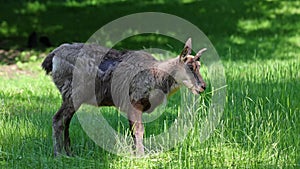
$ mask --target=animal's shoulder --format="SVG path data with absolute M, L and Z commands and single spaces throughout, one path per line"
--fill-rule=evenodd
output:
M 125 54 L 124 57 L 123 62 L 131 65 L 140 66 L 144 67 L 145 66 L 147 67 L 152 65 L 153 66 L 157 61 L 151 54 L 143 51 L 130 51 L 130 53 Z
M 139 51 L 135 51 L 131 54 L 133 55 L 137 57 L 137 58 L 141 58 L 142 59 L 156 61 L 156 59 L 149 53 L 141 50 Z

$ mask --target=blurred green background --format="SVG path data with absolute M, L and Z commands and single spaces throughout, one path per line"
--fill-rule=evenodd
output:
M 296 57 L 300 50 L 300 24 L 299 20 L 300 10 L 300 6 L 299 1 L 264 1 L 256 0 L 246 1 L 234 0 L 228 1 L 224 0 L 210 1 L 193 1 L 189 0 L 179 1 L 158 0 L 148 1 L 135 1 L 131 0 L 127 1 L 114 0 L 110 1 L 102 0 L 68 0 L 62 1 L 58 0 L 30 1 L 17 0 L 13 1 L 5 1 L 1 0 L 0 13 L 0 48 L 7 50 L 11 49 L 26 50 L 29 35 L 34 31 L 40 36 L 47 36 L 50 40 L 53 46 L 57 46 L 65 42 L 84 42 L 96 31 L 104 25 L 117 18 L 130 14 L 141 12 L 162 12 L 172 14 L 184 18 L 200 28 L 209 38 L 215 46 L 220 55 L 223 60 L 239 60 L 268 59 L 272 58 L 285 59 Z M 140 48 L 141 42 L 133 38 L 129 43 L 122 42 L 121 47 L 134 49 Z M 157 38 L 142 38 L 142 45 L 149 45 L 163 42 L 165 46 L 170 38 L 163 41 L 158 41 Z M 39 45 L 37 49 L 43 49 L 43 45 Z M 1 55 L 1 61 L 3 62 L 5 56 Z M 176 46 L 176 43 L 169 43 Z

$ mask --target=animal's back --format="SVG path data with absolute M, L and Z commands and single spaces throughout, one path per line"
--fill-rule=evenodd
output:
M 89 60 L 89 61 L 96 60 L 99 62 L 105 54 L 109 49 L 102 47 L 102 46 L 90 44 L 91 45 L 86 45 L 82 43 L 75 43 L 73 44 L 63 44 L 52 51 L 43 62 L 42 66 L 46 71 L 47 73 L 52 72 L 52 76 L 56 74 L 60 74 L 67 75 L 71 73 L 75 67 L 78 60 L 78 59 L 82 59 Z
M 113 74 L 117 69 L 118 72 L 116 77 L 120 80 L 128 79 L 129 75 L 138 70 L 145 69 L 150 66 L 149 62 L 156 62 L 156 60 L 148 53 L 141 51 L 120 51 L 103 47 L 98 45 L 92 44 L 75 43 L 73 44 L 63 44 L 51 52 L 43 62 L 42 66 L 46 71 L 47 73 L 52 72 L 51 75 L 55 84 L 61 93 L 64 100 L 71 99 L 78 101 L 78 105 L 82 102 L 89 102 L 96 94 L 97 105 L 113 105 L 111 93 L 111 83 L 113 79 Z

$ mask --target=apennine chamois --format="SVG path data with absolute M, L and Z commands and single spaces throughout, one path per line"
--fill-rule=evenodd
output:
M 143 51 L 120 51 L 103 47 L 99 45 L 78 43 L 70 44 L 63 44 L 51 52 L 42 63 L 42 67 L 48 75 L 50 72 L 54 82 L 62 96 L 62 104 L 60 108 L 53 117 L 53 136 L 54 154 L 55 156 L 64 152 L 68 155 L 71 155 L 70 147 L 69 126 L 72 117 L 81 104 L 91 104 L 97 106 L 114 106 L 127 114 L 130 126 L 130 130 L 134 141 L 134 150 L 137 155 L 144 155 L 143 139 L 144 129 L 142 122 L 142 112 L 150 112 L 162 102 L 166 95 L 175 91 L 182 85 L 188 88 L 195 94 L 199 94 L 205 90 L 206 85 L 199 71 L 200 65 L 200 57 L 206 48 L 202 49 L 192 57 L 191 39 L 189 38 L 179 56 L 165 61 L 158 61 L 150 54 Z

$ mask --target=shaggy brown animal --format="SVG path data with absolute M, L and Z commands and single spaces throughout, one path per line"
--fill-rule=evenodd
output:
M 156 60 L 151 54 L 141 51 L 120 51 L 103 47 L 98 45 L 77 43 L 71 44 L 63 44 L 51 52 L 45 59 L 42 65 L 47 74 L 51 72 L 52 77 L 55 84 L 61 93 L 63 102 L 60 108 L 53 117 L 53 134 L 54 154 L 55 156 L 65 151 L 67 155 L 71 154 L 70 148 L 69 125 L 72 117 L 78 108 L 84 103 L 99 106 L 114 106 L 127 114 L 133 139 L 134 139 L 135 151 L 137 155 L 144 155 L 143 139 L 144 129 L 142 122 L 142 112 L 152 112 L 158 105 L 162 103 L 166 95 L 173 92 L 182 85 L 188 88 L 195 94 L 199 94 L 205 90 L 206 85 L 199 72 L 200 64 L 199 60 L 201 55 L 207 48 L 202 49 L 194 56 L 191 55 L 191 39 L 188 39 L 182 52 L 178 57 L 162 62 Z

